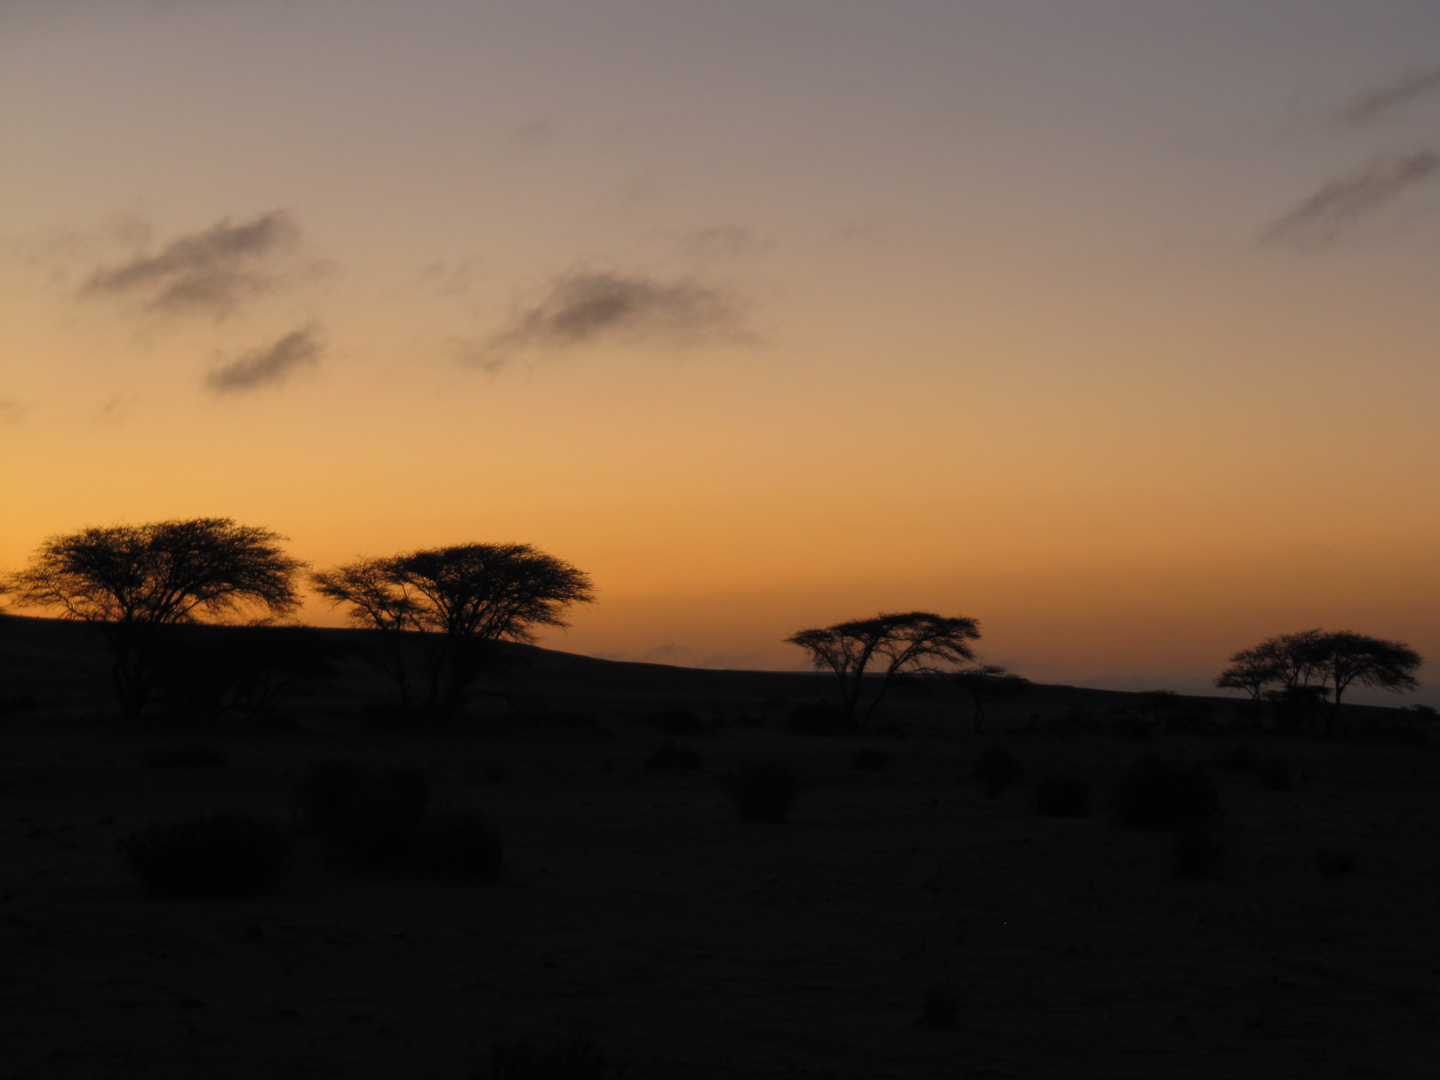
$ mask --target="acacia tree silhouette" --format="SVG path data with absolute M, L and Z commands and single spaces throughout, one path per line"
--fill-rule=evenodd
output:
M 1413 675 L 1423 661 L 1419 654 L 1404 644 L 1347 631 L 1331 632 L 1314 629 L 1270 638 L 1256 646 L 1231 655 L 1229 665 L 1215 680 L 1216 687 L 1243 689 L 1257 702 L 1263 696 L 1288 705 L 1301 705 L 1334 692 L 1324 724 L 1328 730 L 1340 717 L 1344 692 L 1353 684 L 1397 692 L 1417 689 L 1419 684 Z M 1267 692 L 1263 688 L 1278 683 L 1280 690 Z
M 1339 721 L 1344 691 L 1353 684 L 1395 692 L 1403 692 L 1418 689 L 1420 685 L 1413 675 L 1423 662 L 1419 654 L 1402 643 L 1380 639 L 1348 631 L 1323 635 L 1319 664 L 1332 685 L 1334 694 L 1327 727 Z
M 470 544 L 418 550 L 390 557 L 363 559 L 311 575 L 312 587 L 335 604 L 348 605 L 352 622 L 379 631 L 386 644 L 384 666 L 400 689 L 403 709 L 410 706 L 410 684 L 405 666 L 405 634 L 414 632 L 425 659 L 429 709 L 436 714 L 454 712 L 466 702 L 470 686 L 493 656 L 494 647 L 499 641 L 532 642 L 536 626 L 565 627 L 564 612 L 573 604 L 594 602 L 594 589 L 588 575 L 568 563 L 523 544 Z
M 305 564 L 284 554 L 278 545 L 284 538 L 266 529 L 240 525 L 224 517 L 88 528 L 47 539 L 36 551 L 30 567 L 10 576 L 4 584 L 18 605 L 59 608 L 64 618 L 97 624 L 108 636 L 112 657 L 111 677 L 123 716 L 140 717 L 163 670 L 172 630 L 176 625 L 214 619 L 254 606 L 273 616 L 286 614 L 299 605 L 293 579 Z
M 824 628 L 802 630 L 784 640 L 808 650 L 816 669 L 832 671 L 838 677 L 842 710 L 851 726 L 864 726 L 897 676 L 935 670 L 935 664 L 957 664 L 975 659 L 968 643 L 981 637 L 976 620 L 962 617 L 943 617 L 929 612 L 885 613 Z M 864 693 L 864 676 L 867 668 L 877 659 L 885 665 L 877 692 L 861 717 L 856 713 Z

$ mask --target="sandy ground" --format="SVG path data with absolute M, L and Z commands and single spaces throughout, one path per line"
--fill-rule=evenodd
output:
M 789 702 L 812 700 L 829 686 L 815 676 L 703 672 L 535 653 L 525 675 L 535 701 L 597 720 L 468 720 L 446 730 L 389 734 L 356 725 L 366 701 L 385 687 L 352 664 L 296 704 L 298 728 L 181 716 L 128 725 L 108 716 L 103 646 L 74 625 L 0 618 L 0 1078 L 464 1078 L 479 1076 L 495 1038 L 583 1026 L 637 1077 L 1435 1077 L 1440 1052 L 1440 751 L 1434 744 L 1244 734 L 1261 755 L 1285 755 L 1296 770 L 1293 791 L 1264 790 L 1251 774 L 1217 771 L 1228 857 L 1213 880 L 1176 878 L 1169 836 L 1118 827 L 1107 805 L 1118 776 L 1142 753 L 1202 763 L 1234 747 L 1238 737 L 1169 733 L 1138 743 L 1107 729 L 1066 736 L 1048 724 L 1079 706 L 1101 721 L 1138 698 L 1051 687 L 996 714 L 1015 730 L 973 735 L 960 702 L 898 696 L 884 713 L 907 737 L 825 738 L 777 730 Z M 442 800 L 483 809 L 505 837 L 509 873 L 495 885 L 364 879 L 328 871 L 307 841 L 278 893 L 242 899 L 199 901 L 152 898 L 127 873 L 117 842 L 131 830 L 198 810 L 238 808 L 290 818 L 294 780 L 308 763 L 337 756 L 423 766 Z M 791 820 L 778 825 L 738 822 L 719 780 L 742 759 L 759 753 L 791 760 L 808 781 Z M 704 771 L 666 774 L 642 767 L 662 735 L 644 722 L 659 707 L 680 704 L 719 726 L 686 740 L 704 756 Z M 1097 811 L 1083 820 L 1039 816 L 1029 783 L 1057 770 L 1091 782 Z M 994 800 L 968 779 L 975 755 L 995 740 L 1025 765 L 1026 781 Z M 145 768 L 146 753 L 192 740 L 226 751 L 223 769 Z M 953 989 L 959 1008 L 953 1028 L 919 1025 L 928 987 L 940 979 Z M 1356 874 L 1323 878 L 1313 862 L 1319 846 L 1354 854 Z M 892 760 L 883 772 L 857 772 L 851 760 L 862 745 L 882 746 Z M 1358 710 L 1360 726 L 1385 718 Z
M 969 762 L 989 739 L 951 733 L 881 741 L 893 761 L 879 774 L 851 767 L 858 742 L 733 727 L 690 739 L 707 760 L 703 773 L 666 774 L 641 767 L 658 735 L 630 724 L 594 731 L 550 725 L 421 736 L 125 727 L 114 721 L 11 716 L 3 724 L 1 1075 L 8 1077 L 471 1077 L 496 1035 L 580 1023 L 610 1044 L 637 1077 L 1102 1077 L 1361 1076 L 1432 1077 L 1440 1058 L 1440 757 L 1434 749 L 1257 736 L 1256 747 L 1296 763 L 1294 791 L 1263 790 L 1251 775 L 1217 772 L 1231 846 L 1218 878 L 1186 881 L 1170 874 L 1168 836 L 1119 828 L 1103 811 L 1104 792 L 1140 752 L 1202 761 L 1230 745 L 1211 738 L 1166 734 L 1143 746 L 1112 735 L 1001 734 L 1032 777 L 1062 768 L 1091 779 L 1103 806 L 1086 820 L 1041 818 L 1025 786 L 989 800 L 966 778 Z M 152 899 L 128 875 L 115 845 L 126 831 L 198 808 L 236 807 L 288 815 L 290 785 L 304 763 L 338 754 L 417 763 L 430 770 L 442 798 L 483 808 L 504 834 L 511 868 L 504 882 L 488 885 L 362 880 L 325 871 L 308 848 L 278 894 L 207 902 Z M 717 776 L 753 753 L 779 754 L 801 766 L 809 784 L 790 822 L 774 825 L 737 822 Z M 141 768 L 145 751 L 196 736 L 229 752 L 231 767 L 215 770 Z M 939 977 L 952 983 L 961 1007 L 953 1029 L 918 1026 L 927 986 Z M 1311 856 L 1320 845 L 1353 851 L 1360 869 L 1351 877 L 1321 878 Z

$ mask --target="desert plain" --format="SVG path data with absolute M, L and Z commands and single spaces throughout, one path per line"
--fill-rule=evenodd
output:
M 353 650 L 359 631 L 306 631 L 329 650 L 329 670 L 252 709 L 169 707 L 138 723 L 119 720 L 108 694 L 104 643 L 83 625 L 0 616 L 0 847 L 0 1075 L 9 1078 L 466 1078 L 493 1075 L 491 1051 L 506 1041 L 582 1037 L 614 1074 L 640 1078 L 1177 1077 L 1432 1077 L 1440 1052 L 1440 752 L 1400 710 L 1353 706 L 1340 734 L 1282 734 L 1257 721 L 1238 698 L 1178 699 L 1162 710 L 1140 695 L 1044 685 L 994 706 L 977 733 L 968 699 L 941 686 L 900 686 L 857 735 L 801 734 L 786 728 L 793 708 L 832 694 L 824 674 L 690 670 L 521 649 L 509 699 L 483 700 L 446 722 L 400 722 L 376 709 L 388 686 Z M 503 838 L 505 871 L 498 882 L 348 874 L 326 863 L 298 824 L 295 855 L 277 890 L 237 898 L 199 899 L 151 895 L 130 872 L 119 845 L 138 829 L 196 813 L 235 808 L 293 823 L 295 780 L 314 762 L 336 759 L 412 767 L 429 776 L 438 802 L 480 810 Z M 1113 801 L 1122 776 L 1145 756 L 1203 768 L 1218 792 L 1220 861 L 1198 877 L 1177 873 L 1173 833 L 1121 825 Z M 804 783 L 782 822 L 740 821 L 724 779 L 755 757 L 789 762 Z M 1060 772 L 1090 785 L 1090 813 L 1060 818 L 1038 812 L 1036 783 Z M 973 778 L 976 760 L 998 745 L 1023 767 L 1019 778 L 993 795 Z M 664 742 L 694 749 L 700 768 L 647 768 Z M 1242 762 L 1281 758 L 1290 783 L 1267 786 Z M 189 764 L 177 747 L 209 750 L 209 764 Z

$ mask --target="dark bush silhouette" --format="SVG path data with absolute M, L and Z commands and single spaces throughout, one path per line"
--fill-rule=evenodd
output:
M 658 745 L 644 760 L 644 766 L 647 770 L 679 772 L 701 770 L 704 766 L 702 755 L 693 747 L 670 740 L 666 740 Z
M 278 822 L 239 811 L 223 811 L 184 818 L 169 824 L 153 824 L 124 838 L 120 845 L 131 871 L 148 890 L 161 895 L 197 898 L 235 896 L 264 892 L 277 887 L 290 860 L 293 844 L 289 831 Z
M 1194 819 L 1188 819 L 1178 825 L 1173 840 L 1174 869 L 1177 876 L 1184 878 L 1201 878 L 1211 876 L 1218 870 L 1224 855 L 1224 848 L 1218 833 L 1208 821 Z
M 394 766 L 383 769 L 347 761 L 327 761 L 307 767 L 296 785 L 294 801 L 299 818 L 320 837 L 327 859 L 336 867 L 367 873 L 391 873 L 414 867 L 418 855 L 422 832 L 432 793 L 427 776 L 412 767 Z
M 1313 860 L 1317 870 L 1323 877 L 1337 877 L 1353 875 L 1357 870 L 1357 862 L 1352 852 L 1326 848 L 1319 848 L 1314 852 Z
M 228 755 L 223 749 L 212 745 L 193 742 L 174 746 L 153 749 L 145 754 L 141 765 L 146 768 L 186 768 L 217 769 L 227 767 L 230 763 Z
M 787 762 L 776 758 L 751 758 L 741 762 L 733 774 L 727 778 L 724 791 L 743 821 L 779 823 L 787 818 L 802 788 L 802 780 L 798 771 Z
M 1252 747 L 1242 743 L 1229 749 L 1215 758 L 1216 767 L 1224 770 L 1243 773 L 1255 773 L 1260 766 L 1260 758 L 1258 752 Z
M 474 809 L 445 809 L 431 812 L 423 824 L 420 835 L 418 869 L 428 875 L 489 881 L 498 881 L 504 873 L 503 840 L 484 815 Z
M 786 729 L 794 733 L 812 735 L 848 735 L 856 730 L 854 714 L 841 707 L 830 703 L 818 702 L 797 703 L 789 709 L 786 720 Z
M 1174 829 L 1186 821 L 1206 822 L 1218 815 L 1219 805 L 1215 787 L 1204 771 L 1196 767 L 1183 767 L 1151 757 L 1140 760 L 1122 777 L 1118 788 L 1116 810 L 1121 823 L 1132 827 Z
M 704 724 L 691 710 L 676 706 L 659 710 L 649 718 L 648 725 L 655 728 L 668 735 L 675 736 L 686 736 L 698 734 L 706 728 Z
M 972 766 L 971 775 L 981 786 L 987 797 L 996 798 L 1008 787 L 1018 782 L 1023 774 L 1023 767 L 1008 750 L 997 744 L 991 744 L 981 752 Z
M 622 1080 L 630 1075 L 628 1065 L 614 1053 L 606 1043 L 588 1032 L 573 1031 L 562 1034 L 545 1036 L 526 1034 L 497 1039 L 492 1045 L 488 1067 L 475 1072 L 476 1080 Z
M 1052 774 L 1040 781 L 1035 788 L 1036 808 L 1043 815 L 1057 817 L 1084 817 L 1090 813 L 1090 785 L 1085 781 L 1070 774 Z
M 888 765 L 891 757 L 878 747 L 864 747 L 856 751 L 851 763 L 855 769 L 863 771 L 883 771 Z
M 1286 758 L 1279 756 L 1271 756 L 1259 761 L 1256 766 L 1256 776 L 1261 786 L 1273 791 L 1290 791 L 1293 785 L 1292 767 Z
M 948 1028 L 956 1026 L 958 1022 L 959 1006 L 958 996 L 952 984 L 944 979 L 938 979 L 927 986 L 920 1019 L 916 1022 L 922 1026 L 934 1028 Z

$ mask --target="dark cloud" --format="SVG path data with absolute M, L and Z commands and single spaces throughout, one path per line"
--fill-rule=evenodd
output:
M 1359 171 L 1332 181 L 1269 226 L 1262 235 L 1263 240 L 1274 242 L 1326 242 L 1334 239 L 1342 232 L 1412 188 L 1440 175 L 1440 155 L 1430 150 L 1422 150 L 1406 155 L 1389 155 L 1375 159 Z
M 726 291 L 691 280 L 661 281 L 642 276 L 583 271 L 557 278 L 543 299 L 517 316 L 511 326 L 490 340 L 487 346 L 469 355 L 470 362 L 493 368 L 501 355 L 530 346 L 573 346 L 608 337 L 636 340 L 657 339 L 676 344 L 692 344 L 718 340 L 743 340 L 740 303 Z
M 269 347 L 251 351 L 238 359 L 209 373 L 206 380 L 207 387 L 218 395 L 250 391 L 268 385 L 277 385 L 285 380 L 298 368 L 313 365 L 317 362 L 321 351 L 318 327 L 310 326 L 287 334 Z
M 0 426 L 10 426 L 17 425 L 28 411 L 19 401 L 7 398 L 0 398 Z
M 1342 118 L 1350 124 L 1363 124 L 1405 103 L 1435 91 L 1440 91 L 1440 65 L 1424 71 L 1407 71 L 1392 83 L 1371 90 L 1360 96 L 1342 112 Z
M 275 287 L 278 279 L 266 264 L 295 245 L 300 233 L 288 214 L 277 209 L 247 222 L 234 223 L 228 218 L 203 231 L 175 240 L 157 254 L 140 256 L 123 263 L 94 270 L 80 290 L 83 296 L 101 295 L 135 299 L 152 311 L 165 313 L 202 312 L 224 314 L 251 297 Z

